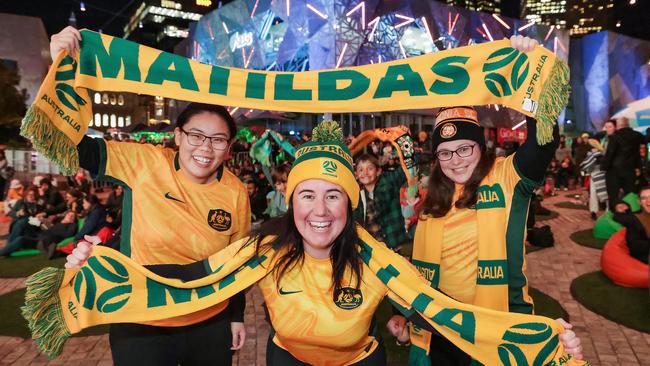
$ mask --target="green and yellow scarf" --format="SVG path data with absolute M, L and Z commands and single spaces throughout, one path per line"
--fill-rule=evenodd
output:
M 79 167 L 75 146 L 83 136 L 93 113 L 88 90 L 131 92 L 184 100 L 249 108 L 311 113 L 332 112 L 367 112 L 408 109 L 419 109 L 446 106 L 500 104 L 534 117 L 540 122 L 537 139 L 542 143 L 550 142 L 553 122 L 567 103 L 569 93 L 567 65 L 541 46 L 526 55 L 512 48 L 506 40 L 463 47 L 390 62 L 338 69 L 303 72 L 273 72 L 213 66 L 193 61 L 181 56 L 157 50 L 129 41 L 82 29 L 81 51 L 73 57 L 63 51 L 56 58 L 23 122 L 21 133 L 31 140 L 38 150 L 61 167 L 64 174 L 72 174 Z
M 51 357 L 57 357 L 69 335 L 91 326 L 108 323 L 149 321 L 184 315 L 216 304 L 251 286 L 271 272 L 275 262 L 273 249 L 255 257 L 255 246 L 242 239 L 209 258 L 209 268 L 218 268 L 205 278 L 188 282 L 160 277 L 118 252 L 105 247 L 95 247 L 93 255 L 81 269 L 69 270 L 45 268 L 27 280 L 26 302 L 22 310 L 39 349 Z M 365 271 L 371 271 L 389 288 L 389 297 L 408 311 L 417 311 L 438 331 L 475 359 L 487 365 L 581 365 L 585 362 L 575 360 L 565 353 L 557 335 L 564 329 L 553 320 L 539 316 L 502 312 L 460 303 L 438 292 L 428 284 L 408 261 L 371 237 L 365 230 L 357 226 L 360 242 L 359 248 Z

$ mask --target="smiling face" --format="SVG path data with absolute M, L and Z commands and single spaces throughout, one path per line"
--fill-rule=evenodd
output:
M 464 184 L 469 180 L 481 157 L 481 149 L 475 141 L 464 139 L 459 140 L 444 142 L 439 145 L 437 149 L 437 153 L 444 151 L 456 151 L 463 148 L 474 146 L 471 155 L 464 157 L 460 157 L 457 153 L 453 153 L 451 159 L 446 161 L 438 160 L 443 173 L 456 184 Z
M 642 209 L 645 213 L 649 213 L 650 215 L 650 189 L 644 189 L 639 192 L 639 201 Z
M 216 179 L 215 176 L 216 171 L 221 165 L 228 154 L 230 148 L 230 144 L 223 150 L 214 150 L 209 139 L 205 139 L 202 144 L 198 146 L 194 146 L 189 143 L 187 133 L 194 133 L 209 137 L 218 137 L 230 140 L 228 125 L 224 119 L 216 114 L 208 112 L 202 112 L 191 117 L 183 127 L 184 132 L 179 128 L 175 128 L 175 142 L 179 149 L 179 162 L 182 174 L 191 181 L 196 183 L 203 184 L 209 183 Z
M 345 227 L 347 219 L 348 197 L 342 186 L 318 179 L 310 179 L 299 183 L 294 191 L 292 200 L 294 221 L 297 229 L 302 236 L 305 252 L 311 256 L 320 259 L 329 257 L 330 251 L 333 243 Z
M 373 186 L 375 185 L 381 172 L 381 169 L 371 162 L 363 160 L 365 161 L 359 161 L 356 166 L 356 175 L 358 180 L 364 187 Z

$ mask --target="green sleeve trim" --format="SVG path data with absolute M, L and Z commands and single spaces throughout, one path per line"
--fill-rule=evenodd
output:
M 107 161 L 107 154 L 106 141 L 103 139 L 98 139 L 99 143 L 99 164 L 97 176 L 92 178 L 101 180 L 105 177 Z
M 524 252 L 524 242 L 527 218 L 530 199 L 530 194 L 526 182 L 522 180 L 515 187 L 513 194 L 506 234 L 506 241 L 508 272 L 509 278 L 508 283 L 509 311 L 513 312 L 533 314 L 533 304 L 526 302 L 524 298 L 524 288 L 528 282 L 523 272 Z
M 207 259 L 202 260 L 202 261 L 204 268 L 205 269 L 207 274 L 211 274 L 212 272 L 212 270 L 208 259 Z

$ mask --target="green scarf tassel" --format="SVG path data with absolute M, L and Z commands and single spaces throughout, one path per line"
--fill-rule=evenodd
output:
M 42 112 L 39 108 L 33 105 L 28 110 L 23 120 L 20 133 L 24 137 L 30 140 L 36 149 L 60 168 L 62 174 L 67 176 L 75 174 L 79 168 L 79 162 L 77 150 L 75 144 L 62 132 L 55 126 L 46 114 Z
M 559 115 L 568 103 L 570 91 L 569 78 L 569 68 L 565 62 L 557 58 L 553 65 L 549 79 L 545 82 L 540 96 L 539 103 L 536 115 L 537 122 L 537 141 L 540 145 L 544 145 L 552 141 L 553 128 Z
M 61 353 L 65 342 L 71 335 L 65 324 L 60 301 L 58 296 L 58 292 L 64 277 L 65 270 L 51 267 L 46 267 L 28 278 L 26 282 L 26 287 L 25 304 L 21 309 L 23 317 L 27 320 L 28 326 L 40 352 L 44 353 L 51 359 L 57 356 Z

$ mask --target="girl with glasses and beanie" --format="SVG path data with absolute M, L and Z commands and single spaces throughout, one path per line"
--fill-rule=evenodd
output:
M 412 262 L 436 288 L 458 301 L 502 311 L 533 314 L 533 302 L 528 293 L 528 282 L 524 273 L 525 236 L 529 202 L 534 189 L 543 182 L 546 169 L 554 154 L 559 136 L 557 126 L 554 130 L 554 141 L 545 145 L 538 145 L 536 138 L 536 120 L 526 117 L 527 139 L 512 156 L 496 158 L 486 150 L 485 136 L 475 109 L 467 106 L 440 108 L 432 136 L 435 159 L 421 216 L 415 233 Z M 419 365 L 470 365 L 471 357 L 442 337 L 411 326 L 411 360 Z M 526 52 L 531 50 L 538 44 L 534 40 L 518 36 L 511 38 L 513 48 Z M 404 328 L 407 320 L 397 314 L 389 322 L 389 326 L 399 329 Z M 581 347 L 569 344 L 567 351 L 581 358 Z M 569 330 L 571 325 L 560 320 Z
M 242 182 L 223 166 L 236 133 L 236 124 L 225 107 L 192 102 L 178 116 L 173 134 L 177 150 L 160 146 L 93 139 L 85 136 L 77 147 L 81 167 L 89 171 L 95 179 L 121 185 L 124 189 L 120 251 L 138 263 L 145 266 L 169 263 L 190 263 L 201 259 L 248 235 L 251 215 L 247 192 Z M 245 298 L 241 295 L 196 313 L 162 321 L 133 324 L 112 324 L 109 334 L 112 355 L 115 365 L 231 365 L 232 351 L 242 347 L 245 337 L 243 318 Z M 51 37 L 50 50 L 53 57 L 65 48 L 71 53 L 78 52 L 81 36 L 78 30 L 68 27 Z

